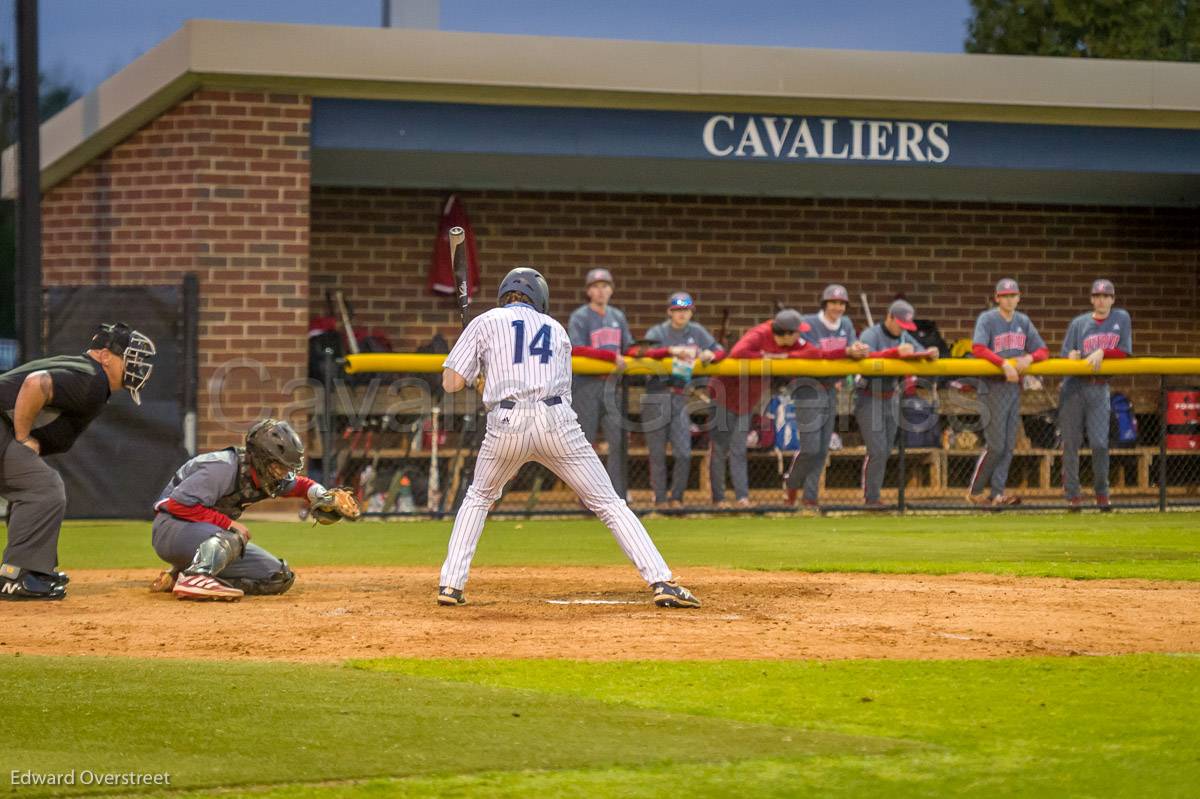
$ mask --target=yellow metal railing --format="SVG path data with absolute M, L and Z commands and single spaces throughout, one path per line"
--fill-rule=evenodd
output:
M 749 360 L 728 359 L 712 365 L 697 364 L 693 374 L 700 376 L 723 376 L 758 375 L 829 377 L 857 374 L 872 376 L 900 376 L 907 375 L 956 377 L 967 376 L 1001 376 L 1000 368 L 984 360 L 971 358 L 947 358 L 934 361 L 892 359 L 836 360 L 777 359 Z M 1032 366 L 1027 373 L 1038 375 L 1137 375 L 1200 374 L 1200 357 L 1143 357 L 1105 360 L 1097 373 L 1083 360 L 1050 359 Z M 346 372 L 438 373 L 446 357 L 440 354 L 365 353 L 346 356 Z M 668 374 L 671 369 L 671 359 L 626 358 L 625 374 Z M 576 374 L 603 375 L 616 371 L 611 363 L 590 358 L 573 357 L 573 370 Z

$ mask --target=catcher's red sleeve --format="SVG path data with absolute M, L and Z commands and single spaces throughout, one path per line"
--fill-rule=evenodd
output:
M 228 531 L 232 523 L 232 519 L 219 511 L 200 505 L 185 505 L 169 498 L 158 507 L 180 520 L 211 523 Z

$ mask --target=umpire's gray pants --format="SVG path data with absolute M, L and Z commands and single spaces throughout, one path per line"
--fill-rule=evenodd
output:
M 825 467 L 831 437 L 837 416 L 836 383 L 829 384 L 808 380 L 793 390 L 796 410 L 798 447 L 786 479 L 786 488 L 793 489 L 803 488 L 803 498 L 811 502 L 818 502 L 820 479 Z
M 164 512 L 158 512 L 155 517 L 152 526 L 152 545 L 157 555 L 164 561 L 181 570 L 186 569 L 192 562 L 198 546 L 221 530 L 218 526 L 205 522 L 195 522 L 182 520 Z M 217 576 L 227 579 L 241 578 L 254 581 L 267 581 L 281 571 L 284 565 L 282 561 L 263 548 L 248 542 L 242 556 L 232 561 Z
M 739 414 L 725 407 L 718 402 L 715 406 L 710 434 L 711 452 L 709 475 L 713 502 L 723 502 L 725 497 L 725 473 L 727 460 L 736 500 L 749 499 L 749 491 L 747 471 L 747 437 L 750 429 L 751 413 Z
M 867 453 L 864 463 L 862 481 L 865 501 L 879 502 L 888 459 L 896 439 L 899 414 L 899 394 L 895 393 L 888 397 L 881 397 L 861 389 L 857 394 L 855 408 L 856 419 L 866 447 Z
M 572 386 L 572 404 L 584 435 L 589 444 L 595 447 L 598 429 L 603 426 L 604 438 L 608 445 L 608 454 L 605 460 L 606 470 L 618 496 L 625 497 L 627 492 L 625 473 L 626 443 L 627 438 L 624 423 L 621 379 L 590 376 L 575 376 Z
M 61 475 L 30 449 L 16 441 L 8 425 L 0 422 L 0 493 L 9 503 L 7 531 L 7 543 L 2 562 L 28 570 L 45 573 L 53 572 L 58 564 L 57 545 L 66 506 L 65 490 Z
M 1020 422 L 1020 384 L 993 380 L 980 383 L 980 399 L 983 411 L 988 415 L 985 421 L 985 448 L 978 461 L 970 486 L 970 492 L 974 495 L 982 494 L 990 485 L 992 498 L 1004 494 Z
M 1064 490 L 1068 498 L 1079 497 L 1081 489 L 1079 475 L 1079 454 L 1085 428 L 1091 449 L 1095 494 L 1107 495 L 1109 491 L 1109 451 L 1110 391 L 1108 383 L 1087 383 L 1077 380 L 1068 380 L 1063 383 L 1057 419 L 1062 437 Z
M 687 396 L 673 391 L 644 394 L 642 400 L 642 420 L 649 452 L 650 468 L 650 479 L 656 504 L 664 502 L 668 499 L 668 489 L 666 477 L 666 445 L 669 439 L 674 460 L 669 490 L 671 500 L 682 502 L 690 475 L 691 445 L 690 420 L 687 411 Z

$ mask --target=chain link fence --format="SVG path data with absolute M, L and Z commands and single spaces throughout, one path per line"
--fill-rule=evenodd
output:
M 997 430 L 989 431 L 999 379 L 943 376 L 902 379 L 895 393 L 865 408 L 862 378 L 806 379 L 822 386 L 835 413 L 823 469 L 817 461 L 816 506 L 823 511 L 935 511 L 992 509 L 1019 500 L 1021 507 L 1056 511 L 1102 507 L 1156 509 L 1200 507 L 1200 374 L 1184 375 L 1120 375 L 1104 379 L 1080 378 L 1064 392 L 1064 377 L 1045 377 L 1015 393 L 1017 408 L 1004 410 L 1012 421 L 999 439 L 1012 441 L 1011 451 L 984 461 Z M 663 400 L 647 401 L 646 377 L 606 377 L 603 406 L 620 424 L 597 423 L 591 441 L 632 508 L 637 512 L 688 513 L 784 512 L 805 508 L 803 484 L 789 492 L 787 475 L 810 454 L 801 446 L 806 418 L 801 378 L 775 378 L 750 413 L 732 415 L 721 401 L 720 386 L 699 377 L 675 400 L 685 421 L 655 442 L 653 417 Z M 317 456 L 323 481 L 355 487 L 370 515 L 437 516 L 453 515 L 469 482 L 485 422 L 474 390 L 444 396 L 427 376 L 386 375 L 364 382 L 331 381 L 323 451 Z M 508 484 L 492 513 L 505 516 L 587 513 L 572 490 L 543 464 L 527 463 Z M 1064 448 L 1064 425 L 1067 443 L 1078 438 L 1078 501 L 1073 505 L 1063 482 L 1072 460 Z M 1089 436 L 1102 421 L 1108 434 L 1107 469 L 1103 451 L 1094 450 Z M 886 458 L 877 457 L 881 445 L 890 431 L 894 435 Z M 885 405 L 895 414 L 894 429 L 884 422 Z M 972 485 L 988 502 L 969 500 Z M 993 494 L 1014 499 L 990 501 Z

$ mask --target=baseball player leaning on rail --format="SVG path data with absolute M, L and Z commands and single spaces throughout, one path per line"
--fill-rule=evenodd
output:
M 985 413 L 985 446 L 978 460 L 966 500 L 975 505 L 1001 507 L 1020 504 L 1020 497 L 1006 493 L 1007 479 L 1020 422 L 1020 400 L 1023 374 L 1032 364 L 1048 357 L 1046 344 L 1028 316 L 1016 310 L 1021 295 L 1016 279 L 1004 278 L 998 282 L 995 291 L 996 308 L 984 312 L 978 317 L 973 338 L 972 354 L 1003 368 L 1003 378 L 987 378 L 979 381 L 979 394 Z
M 1063 380 L 1057 420 L 1062 434 L 1064 488 L 1070 511 L 1080 511 L 1082 502 L 1079 474 L 1079 452 L 1085 428 L 1091 449 L 1096 504 L 1103 513 L 1111 510 L 1108 494 L 1110 399 L 1108 379 L 1100 376 L 1081 378 L 1068 376 Z M 1079 315 L 1069 325 L 1062 348 L 1062 358 L 1085 359 L 1096 372 L 1105 358 L 1123 358 L 1132 354 L 1132 321 L 1126 310 L 1113 307 L 1116 292 L 1113 283 L 1105 279 L 1096 279 L 1091 288 L 1092 312 Z
M 593 448 L 587 443 L 571 405 L 571 343 L 563 326 L 546 314 L 550 293 L 545 279 L 533 268 L 517 268 L 500 283 L 497 306 L 469 322 L 444 363 L 443 386 L 447 392 L 458 392 L 481 375 L 486 378 L 482 400 L 487 409 L 486 433 L 478 455 L 473 479 L 456 517 L 441 574 L 437 602 L 444 606 L 462 605 L 471 562 L 489 512 L 507 482 L 530 460 L 540 463 L 566 482 L 609 528 L 624 552 L 653 591 L 655 605 L 673 608 L 699 607 L 700 601 L 677 582 L 640 521 L 616 492 Z

